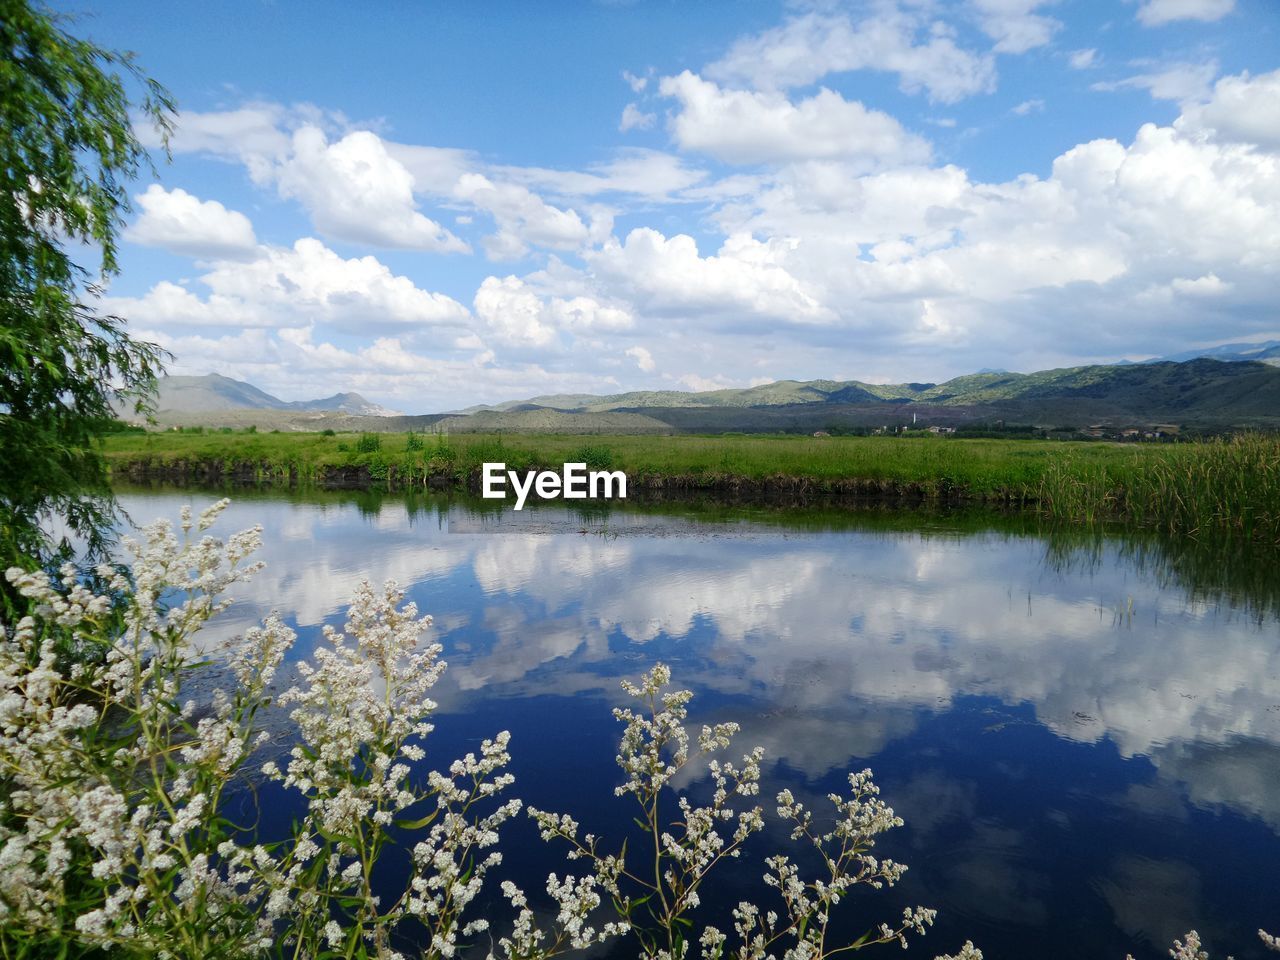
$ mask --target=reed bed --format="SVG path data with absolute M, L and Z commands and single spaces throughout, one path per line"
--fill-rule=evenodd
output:
M 1198 537 L 1227 532 L 1245 539 L 1280 542 L 1280 438 L 1271 435 L 1243 434 L 1228 439 L 1173 445 L 1139 462 L 1081 463 L 1069 455 L 1050 464 L 1043 474 L 1036 499 L 1040 510 L 1055 519 L 1088 522 L 1116 519 L 1182 536 Z
M 1122 522 L 1194 538 L 1223 532 L 1253 540 L 1280 542 L 1280 437 L 1251 433 L 1224 440 L 1162 444 L 1081 443 L 923 437 L 667 436 L 473 435 L 436 436 L 381 434 L 376 445 L 357 434 L 169 433 L 109 437 L 105 450 L 116 477 L 139 479 L 367 484 L 402 488 L 430 484 L 477 486 L 481 463 L 504 462 L 512 469 L 557 469 L 566 461 L 585 461 L 590 468 L 626 471 L 632 490 L 713 490 L 878 496 L 931 501 L 972 501 L 1023 506 L 1055 520 L 1082 523 Z

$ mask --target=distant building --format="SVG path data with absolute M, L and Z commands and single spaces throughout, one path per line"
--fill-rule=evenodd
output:
M 1171 436 L 1175 437 L 1179 435 L 1180 431 L 1180 426 L 1175 424 L 1156 424 L 1153 429 L 1157 436 Z
M 830 437 L 830 432 L 820 430 L 816 431 L 811 435 L 816 438 Z
M 935 425 L 927 428 L 929 432 L 936 435 L 949 434 L 954 434 L 956 431 L 954 427 L 940 426 Z

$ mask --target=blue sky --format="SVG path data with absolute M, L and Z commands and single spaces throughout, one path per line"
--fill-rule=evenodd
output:
M 1164 354 L 1217 342 L 1280 337 L 1280 4 L 1273 0 L 886 0 L 875 2 L 404 3 L 77 1 L 54 6 L 79 16 L 74 31 L 130 51 L 180 102 L 172 162 L 135 187 L 121 275 L 112 282 L 107 306 L 175 354 L 172 372 L 229 374 L 293 400 L 352 389 L 396 409 L 423 412 L 548 393 L 743 386 L 774 379 L 939 380 L 987 366 L 1023 370 Z

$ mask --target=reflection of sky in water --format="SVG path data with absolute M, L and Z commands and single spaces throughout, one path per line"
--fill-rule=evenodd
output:
M 304 652 L 323 622 L 340 623 L 343 604 L 360 578 L 396 578 L 432 616 L 450 668 L 441 687 L 437 760 L 504 726 L 513 730 L 519 795 L 538 805 L 568 809 L 610 794 L 616 771 L 610 705 L 619 702 L 618 678 L 635 676 L 659 658 L 672 664 L 678 682 L 696 690 L 695 719 L 739 719 L 743 745 L 762 743 L 775 763 L 773 788 L 786 784 L 819 798 L 842 780 L 842 771 L 868 763 L 908 826 L 889 853 L 913 865 L 901 900 L 935 905 L 942 913 L 928 956 L 971 936 L 992 957 L 1122 957 L 1127 949 L 1158 957 L 1171 938 L 1194 926 L 1240 958 L 1258 955 L 1254 929 L 1280 925 L 1280 898 L 1274 880 L 1280 840 L 1280 628 L 1160 586 L 1108 549 L 1094 565 L 1048 565 L 1042 540 L 999 534 L 808 532 L 618 512 L 602 528 L 555 509 L 482 518 L 461 507 L 412 513 L 398 500 L 362 513 L 352 505 L 257 500 L 235 503 L 218 527 L 224 533 L 260 521 L 265 527 L 267 569 L 237 594 L 221 630 L 238 631 L 274 608 L 296 623 Z M 124 504 L 136 519 L 175 514 L 184 496 L 134 494 Z

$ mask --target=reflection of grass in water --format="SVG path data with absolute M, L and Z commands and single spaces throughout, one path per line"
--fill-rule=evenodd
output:
M 953 539 L 973 535 L 998 535 L 1013 539 L 1039 538 L 1046 544 L 1046 566 L 1059 573 L 1100 568 L 1109 550 L 1163 587 L 1181 589 L 1192 600 L 1242 609 L 1258 619 L 1280 618 L 1280 546 L 1251 541 L 1240 533 L 1194 538 L 1176 536 L 1099 521 L 1092 524 L 1068 524 L 1040 518 L 1020 510 L 1000 511 L 981 505 L 945 505 L 816 497 L 733 497 L 722 494 L 685 492 L 641 495 L 624 502 L 543 502 L 525 509 L 559 513 L 579 529 L 612 537 L 625 535 L 626 525 L 610 521 L 628 516 L 678 517 L 709 525 L 751 525 L 788 531 L 841 532 L 890 536 L 909 534 L 926 538 Z M 510 515 L 510 504 L 457 493 L 401 492 L 243 486 L 210 490 L 210 496 L 230 495 L 238 501 L 352 504 L 366 517 L 377 516 L 385 504 L 394 503 L 406 511 L 410 523 L 438 521 L 453 506 L 483 520 Z M 121 485 L 118 492 L 172 490 L 176 488 Z
M 1192 601 L 1243 610 L 1259 621 L 1280 618 L 1280 547 L 1249 541 L 1243 537 L 1226 535 L 1210 538 L 1175 537 L 1148 530 L 1108 530 L 1101 526 L 1045 526 L 1041 531 L 1046 541 L 1046 564 L 1057 572 L 1100 569 L 1110 549 L 1120 561 L 1131 564 L 1140 574 L 1152 577 L 1161 588 L 1180 588 Z

